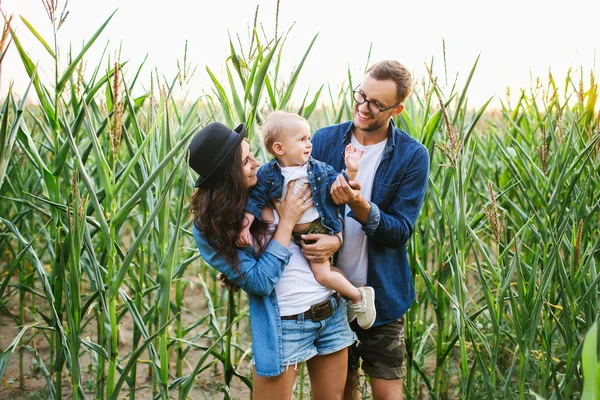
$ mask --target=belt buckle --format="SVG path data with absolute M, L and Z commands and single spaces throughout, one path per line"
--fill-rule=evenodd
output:
M 324 302 L 311 306 L 310 310 L 311 318 L 313 322 L 317 322 L 327 318 L 333 315 L 333 308 L 329 299 Z

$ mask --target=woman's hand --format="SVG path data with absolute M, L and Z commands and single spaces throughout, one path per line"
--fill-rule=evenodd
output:
M 274 206 L 278 213 L 280 218 L 277 228 L 272 238 L 274 240 L 287 248 L 290 242 L 294 226 L 300 220 L 301 216 L 313 203 L 312 193 L 308 184 L 306 184 L 294 195 L 293 188 L 295 181 L 290 181 L 287 187 L 287 193 L 284 199 L 280 201 L 274 201 Z
M 280 201 L 274 201 L 274 205 L 279 215 L 280 219 L 279 225 L 285 225 L 287 224 L 293 228 L 300 219 L 302 215 L 313 203 L 312 192 L 308 183 L 304 184 L 296 194 L 293 193 L 293 188 L 296 180 L 293 180 L 288 183 L 286 196 Z
M 302 236 L 301 246 L 304 254 L 307 259 L 313 262 L 320 263 L 328 261 L 333 254 L 338 251 L 341 246 L 340 241 L 337 237 L 325 234 L 307 234 Z M 307 244 L 308 241 L 312 244 Z

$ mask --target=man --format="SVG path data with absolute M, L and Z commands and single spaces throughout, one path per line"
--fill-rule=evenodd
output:
M 405 245 L 411 235 L 426 192 L 429 170 L 429 157 L 427 149 L 419 142 L 394 126 L 392 119 L 404 110 L 404 102 L 413 89 L 411 73 L 401 64 L 395 61 L 381 61 L 370 67 L 361 83 L 354 91 L 353 121 L 317 130 L 313 138 L 313 157 L 330 164 L 338 170 L 344 169 L 344 148 L 349 142 L 364 152 L 356 181 L 347 182 L 340 175 L 330 191 L 336 204 L 346 205 L 344 215 L 343 243 L 338 258 L 337 265 L 354 285 L 368 285 L 374 287 L 377 318 L 373 328 L 364 331 L 353 321 L 351 326 L 358 336 L 359 344 L 350 349 L 348 379 L 346 383 L 345 399 L 358 399 L 358 392 L 355 386 L 359 358 L 363 359 L 362 368 L 369 375 L 374 399 L 401 399 L 405 372 L 404 315 L 416 297 Z M 335 248 L 336 237 L 307 235 L 306 240 L 318 240 L 314 245 L 303 244 L 305 255 L 319 260 L 328 256 Z

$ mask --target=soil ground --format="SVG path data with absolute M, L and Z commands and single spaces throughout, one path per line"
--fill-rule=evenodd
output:
M 21 389 L 19 376 L 20 359 L 18 350 L 12 355 L 0 385 L 0 399 L 22 400 L 50 398 L 46 392 L 47 384 L 31 352 L 23 351 L 24 385 Z M 218 363 L 197 376 L 192 390 L 189 395 L 189 399 L 223 399 L 223 394 L 219 389 L 224 380 Z M 17 300 L 18 296 L 14 296 L 9 303 L 9 311 L 5 310 L 0 311 L 0 352 L 7 348 L 20 331 L 13 316 L 18 315 Z M 184 315 L 184 325 L 189 325 L 206 314 L 207 310 L 202 288 L 197 286 L 188 286 L 185 290 L 185 305 L 187 309 Z M 47 341 L 38 329 L 33 328 L 26 332 L 23 339 L 30 346 L 37 350 L 44 363 L 48 367 L 49 350 Z M 94 399 L 95 381 L 94 365 L 86 351 L 81 357 L 82 381 L 86 395 Z M 138 363 L 136 399 L 152 399 L 151 381 L 149 377 L 149 364 Z M 130 352 L 133 335 L 133 321 L 127 313 L 120 326 L 119 355 L 124 356 Z M 242 381 L 234 376 L 231 388 L 232 395 L 237 399 L 250 399 L 250 390 Z M 204 351 L 191 349 L 188 353 L 183 363 L 183 374 L 187 375 L 191 371 Z M 81 335 L 82 339 L 96 340 L 95 323 L 87 325 Z M 64 398 L 71 399 L 71 387 L 67 376 L 62 385 Z M 244 375 L 249 375 L 249 359 L 247 356 L 237 368 Z M 120 398 L 129 398 L 129 389 L 125 383 Z M 178 394 L 176 390 L 170 395 L 172 399 L 177 399 Z M 175 358 L 172 363 L 171 374 L 175 373 Z M 208 345 L 208 339 L 197 344 Z M 149 356 L 143 355 L 140 360 L 148 360 Z M 191 337 L 198 332 L 191 332 L 186 337 Z M 244 338 L 248 344 L 250 338 Z M 67 374 L 65 367 L 63 377 Z M 28 318 L 28 324 L 33 318 Z M 121 363 L 124 367 L 126 361 Z M 247 343 L 244 347 L 250 347 Z

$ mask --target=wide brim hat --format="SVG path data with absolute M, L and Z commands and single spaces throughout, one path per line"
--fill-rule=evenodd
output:
M 214 122 L 209 124 L 196 133 L 192 139 L 188 148 L 189 152 L 189 166 L 200 175 L 195 184 L 196 189 L 224 167 L 227 161 L 229 161 L 234 152 L 246 135 L 246 129 L 244 124 L 241 124 L 233 130 L 220 122 Z

